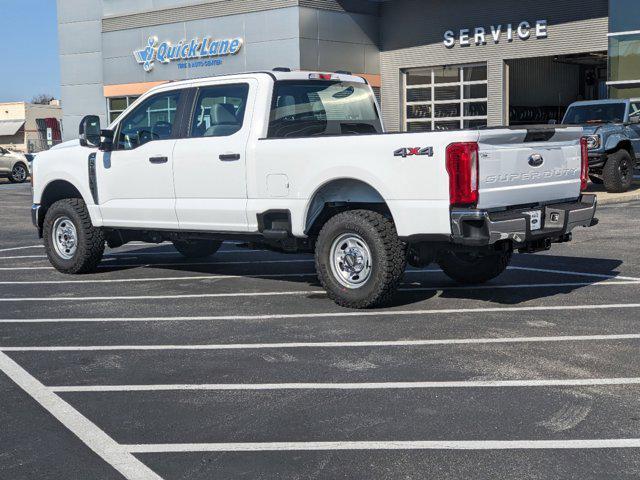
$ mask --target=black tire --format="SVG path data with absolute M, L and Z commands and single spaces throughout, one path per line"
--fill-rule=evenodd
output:
M 634 166 L 631 156 L 626 150 L 622 149 L 609 155 L 603 169 L 603 178 L 605 190 L 611 193 L 620 193 L 628 191 L 633 182 Z
M 438 263 L 446 275 L 455 281 L 462 284 L 482 284 L 502 274 L 510 263 L 512 256 L 512 249 L 504 251 L 499 251 L 483 254 L 478 254 L 447 252 L 440 254 L 438 259 Z
M 386 303 L 391 300 L 400 283 L 406 267 L 406 245 L 399 239 L 394 223 L 379 213 L 367 210 L 352 210 L 335 215 L 325 223 L 318 236 L 315 249 L 315 262 L 319 280 L 330 298 L 339 305 L 350 308 L 361 309 L 375 307 Z M 345 286 L 339 278 L 339 273 L 334 273 L 333 249 L 335 244 L 336 251 L 341 250 L 339 238 L 352 235 L 358 238 L 365 244 L 368 251 L 369 261 L 365 262 L 369 273 L 359 286 Z
M 595 176 L 597 175 L 590 174 L 589 177 L 590 181 L 594 184 L 598 185 L 602 185 L 603 183 L 603 179 L 599 176 Z
M 46 211 L 43 227 L 43 234 L 45 250 L 51 264 L 60 272 L 70 274 L 88 273 L 94 271 L 102 258 L 105 246 L 105 238 L 102 230 L 93 226 L 87 209 L 83 200 L 78 198 L 71 198 L 57 201 Z M 66 226 L 64 219 L 68 219 L 72 224 L 75 231 L 75 250 L 69 258 L 62 257 L 60 252 L 62 247 L 56 245 L 54 237 L 54 228 L 58 222 L 62 228 Z
M 174 247 L 185 257 L 190 259 L 205 258 L 216 253 L 222 243 L 218 241 L 200 240 L 177 240 L 173 242 Z
M 27 166 L 21 162 L 17 162 L 12 168 L 12 170 L 8 178 L 11 183 L 22 183 L 26 182 L 29 175 L 29 171 Z

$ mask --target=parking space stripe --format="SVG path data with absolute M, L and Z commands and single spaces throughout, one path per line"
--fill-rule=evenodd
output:
M 360 319 L 371 317 L 388 317 L 454 314 L 508 313 L 523 312 L 585 311 L 617 309 L 640 309 L 640 303 L 632 303 L 630 304 L 590 304 L 554 306 L 500 307 L 448 309 L 418 310 L 346 311 L 313 313 L 281 314 L 247 315 L 196 316 L 150 317 L 108 317 L 98 318 L 94 317 L 74 318 L 38 318 L 16 319 L 0 319 L 0 324 L 7 323 L 63 323 L 140 322 L 182 322 L 205 321 L 240 321 L 244 320 L 253 321 L 280 320 L 301 320 L 321 318 L 337 318 L 350 317 Z
M 0 302 L 4 303 L 19 302 L 67 302 L 71 301 L 80 302 L 105 301 L 161 300 L 172 300 L 202 298 L 262 297 L 267 296 L 294 296 L 326 294 L 325 290 L 300 290 L 298 291 L 245 292 L 217 293 L 189 294 L 161 295 L 138 295 L 116 296 L 58 297 L 16 297 L 0 298 Z M 602 282 L 571 282 L 536 284 L 490 285 L 474 285 L 462 286 L 458 285 L 448 286 L 421 287 L 401 288 L 398 291 L 409 292 L 434 291 L 477 290 L 518 289 L 589 286 L 615 286 L 640 285 L 640 281 L 618 281 L 612 282 L 604 281 Z
M 30 246 L 22 246 L 18 247 L 6 248 L 0 249 L 0 252 L 14 251 L 19 250 L 29 249 L 40 248 L 44 248 L 44 246 L 42 245 L 32 245 Z
M 192 276 L 164 277 L 124 278 L 126 279 L 94 279 L 72 280 L 50 280 L 28 281 L 0 281 L 0 285 L 19 285 L 72 284 L 132 283 L 141 282 L 140 283 L 170 281 L 189 281 L 212 280 L 234 279 L 245 278 L 285 278 L 308 277 L 315 277 L 317 273 L 291 273 L 281 274 L 273 273 L 275 274 L 229 275 L 214 275 Z
M 106 264 L 97 265 L 99 269 L 138 268 L 188 266 L 206 266 L 208 265 L 215 266 L 269 264 L 315 263 L 313 259 L 288 259 L 286 260 L 268 260 L 213 262 L 182 262 L 160 263 L 145 263 L 133 264 L 129 263 L 115 264 Z M 38 270 L 55 270 L 50 266 L 38 266 L 34 267 L 1 267 L 0 271 Z
M 0 370 L 44 408 L 106 462 L 123 475 L 127 480 L 161 480 L 163 479 L 132 455 L 127 448 L 120 445 L 88 419 L 31 375 L 5 354 L 0 351 Z
M 531 267 L 510 266 L 506 269 L 516 271 L 527 271 L 543 273 L 547 273 L 565 275 L 580 276 L 597 278 L 608 279 L 633 280 L 640 281 L 640 277 L 634 277 L 614 275 L 591 273 L 585 272 L 571 271 L 551 269 L 547 269 Z
M 369 382 L 347 383 L 281 383 L 259 384 L 164 384 L 142 385 L 91 385 L 69 386 L 55 386 L 47 387 L 56 392 L 71 392 L 82 393 L 99 392 L 182 391 L 239 391 L 246 390 L 251 391 L 274 390 L 376 390 L 425 389 L 460 388 L 493 388 L 526 387 L 577 386 L 583 386 L 640 385 L 640 377 L 628 378 L 557 379 L 515 380 L 458 381 L 410 382 Z
M 561 449 L 603 449 L 640 448 L 640 439 L 630 438 L 626 439 L 593 439 L 559 440 L 475 440 L 450 441 L 446 440 L 426 441 L 346 441 L 324 442 L 267 442 L 215 443 L 151 444 L 125 445 L 124 448 L 133 453 L 175 453 L 198 452 L 254 452 L 277 451 L 323 451 L 346 450 L 504 450 Z
M 421 346 L 452 345 L 471 345 L 494 344 L 562 342 L 608 341 L 635 340 L 640 339 L 640 334 L 612 334 L 608 335 L 578 335 L 523 337 L 477 338 L 412 340 L 368 341 L 324 342 L 247 343 L 243 344 L 159 345 L 104 345 L 82 346 L 35 346 L 13 347 L 0 347 L 0 351 L 11 352 L 65 352 L 88 351 L 153 351 L 176 350 L 237 350 L 260 349 L 324 348 L 392 347 Z
M 179 252 L 144 252 L 128 251 L 126 252 L 122 252 L 105 254 L 105 257 L 109 258 L 124 258 L 122 257 L 130 258 L 142 256 L 167 256 L 179 258 L 184 258 Z M 21 255 L 17 256 L 0 256 L 0 260 L 34 259 L 46 259 L 47 255 Z M 226 250 L 222 251 L 218 251 L 215 255 L 223 254 L 244 253 L 250 253 L 267 252 L 264 250 Z

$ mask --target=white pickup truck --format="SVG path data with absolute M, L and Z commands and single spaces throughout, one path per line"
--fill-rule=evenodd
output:
M 504 272 L 515 249 L 528 252 L 547 250 L 553 242 L 569 242 L 574 227 L 595 225 L 596 197 L 582 194 L 587 182 L 587 151 L 581 128 L 552 126 L 411 133 L 384 133 L 374 93 L 363 78 L 344 73 L 292 72 L 280 69 L 170 83 L 149 90 L 103 131 L 98 116 L 85 116 L 80 127 L 80 140 L 59 145 L 39 155 L 33 173 L 33 220 L 44 242 L 51 264 L 62 273 L 90 273 L 101 260 L 105 246 L 116 247 L 131 241 L 170 242 L 186 257 L 212 256 L 225 239 L 241 240 L 288 252 L 315 252 L 317 273 L 329 296 L 340 305 L 362 309 L 387 302 L 397 289 L 407 264 L 424 267 L 435 260 L 450 278 L 466 283 L 486 282 Z

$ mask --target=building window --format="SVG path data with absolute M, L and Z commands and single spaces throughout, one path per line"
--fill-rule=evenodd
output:
M 627 32 L 640 30 L 640 2 L 637 0 L 610 0 L 609 5 L 609 32 Z
M 477 128 L 487 125 L 487 69 L 486 64 L 422 68 L 409 69 L 404 72 L 405 83 L 404 126 L 405 131 L 414 132 L 441 130 L 450 130 L 468 128 Z
M 640 81 L 640 34 L 632 35 L 617 35 L 609 37 L 609 62 L 610 80 L 615 82 L 626 81 Z
M 126 97 L 116 97 L 108 98 L 107 102 L 109 123 L 113 122 L 116 118 L 138 98 L 137 96 L 128 96 Z

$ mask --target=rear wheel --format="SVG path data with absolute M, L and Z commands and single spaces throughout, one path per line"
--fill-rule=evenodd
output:
M 394 223 L 384 216 L 376 212 L 365 210 L 354 210 L 341 213 L 329 219 L 320 232 L 316 244 L 315 258 L 318 276 L 329 297 L 338 304 L 350 308 L 367 308 L 377 306 L 388 302 L 396 292 L 406 266 L 406 246 L 398 237 Z
M 607 192 L 614 193 L 620 193 L 628 191 L 631 186 L 633 179 L 634 162 L 633 162 L 630 154 L 626 150 L 622 149 L 609 155 L 603 169 L 603 176 L 604 186 Z
M 28 176 L 28 170 L 25 164 L 18 162 L 13 167 L 11 172 L 9 176 L 9 180 L 13 183 L 24 183 Z
M 204 258 L 212 255 L 216 253 L 222 243 L 218 241 L 200 240 L 177 240 L 173 242 L 175 249 L 187 258 Z
M 467 284 L 482 284 L 502 274 L 510 263 L 512 256 L 512 248 L 505 251 L 499 251 L 488 253 L 474 253 L 446 252 L 439 255 L 438 263 L 446 275 L 458 283 Z
M 102 230 L 93 226 L 86 206 L 82 199 L 73 198 L 56 201 L 46 212 L 43 227 L 43 236 L 46 253 L 51 263 L 58 271 L 71 274 L 88 273 L 94 271 L 102 258 L 105 246 L 105 238 Z

